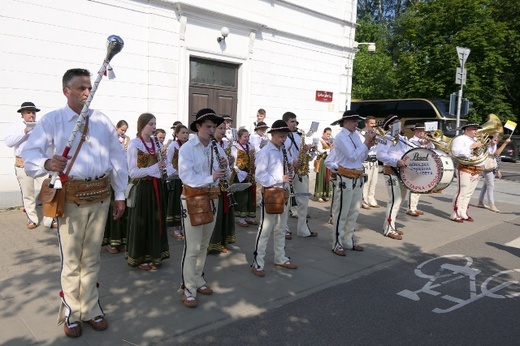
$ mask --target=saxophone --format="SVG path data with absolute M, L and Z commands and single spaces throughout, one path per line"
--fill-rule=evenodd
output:
M 300 162 L 300 166 L 299 167 L 295 169 L 295 173 L 300 176 L 305 176 L 309 174 L 309 164 L 310 156 L 305 149 L 305 134 L 300 132 L 298 132 L 301 138 L 299 151 L 298 156 L 298 161 Z

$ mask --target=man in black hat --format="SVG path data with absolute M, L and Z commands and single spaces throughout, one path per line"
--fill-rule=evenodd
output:
M 346 250 L 363 251 L 363 247 L 355 243 L 354 236 L 355 224 L 361 207 L 363 186 L 363 176 L 364 172 L 363 163 L 367 157 L 369 150 L 375 143 L 375 131 L 369 131 L 365 134 L 363 142 L 357 130 L 357 124 L 362 119 L 355 111 L 345 111 L 342 118 L 332 123 L 331 125 L 340 125 L 342 128 L 341 132 L 337 135 L 334 141 L 335 162 L 337 165 L 337 180 L 335 186 L 334 196 L 333 225 L 332 252 L 340 256 L 346 256 Z
M 14 149 L 15 161 L 15 173 L 21 190 L 23 206 L 27 217 L 27 229 L 35 229 L 39 223 L 39 219 L 36 207 L 36 197 L 46 176 L 45 174 L 39 176 L 35 178 L 28 176 L 24 170 L 24 162 L 21 156 L 21 152 L 29 138 L 36 123 L 36 113 L 40 111 L 33 102 L 24 102 L 17 112 L 21 114 L 22 122 L 18 122 L 12 125 L 5 134 L 4 141 L 7 146 Z M 43 224 L 47 227 L 57 228 L 57 223 L 51 218 L 43 217 Z
M 376 148 L 376 158 L 384 164 L 384 176 L 389 198 L 383 226 L 384 235 L 392 239 L 402 240 L 403 231 L 397 229 L 395 222 L 398 213 L 403 201 L 407 198 L 409 191 L 401 182 L 397 177 L 399 168 L 405 167 L 405 163 L 401 159 L 406 152 L 410 149 L 407 138 L 403 136 L 399 133 L 400 125 L 400 118 L 396 115 L 388 115 L 383 122 L 383 129 L 388 132 L 378 144 Z M 389 132 L 395 132 L 394 136 Z
M 287 223 L 289 205 L 286 198 L 282 213 L 268 213 L 265 203 L 271 201 L 269 195 L 272 189 L 283 188 L 288 196 L 289 185 L 292 181 L 293 177 L 288 171 L 289 162 L 283 148 L 287 135 L 290 131 L 286 122 L 282 120 L 277 120 L 273 124 L 269 132 L 271 136 L 270 142 L 256 155 L 255 160 L 256 171 L 255 180 L 264 189 L 261 217 L 257 234 L 252 269 L 254 275 L 261 277 L 265 276 L 264 266 L 265 267 L 264 258 L 266 254 L 266 248 L 271 232 L 274 232 L 274 265 L 289 269 L 295 269 L 298 267 L 291 262 L 285 254 L 285 238 L 284 234 Z
M 484 162 L 474 165 L 464 165 L 459 163 L 457 166 L 458 176 L 457 174 L 458 189 L 453 200 L 453 210 L 450 219 L 458 223 L 469 222 L 473 222 L 473 218 L 469 216 L 467 212 L 469 203 L 472 195 L 478 184 L 484 163 Z M 453 139 L 451 144 L 453 156 L 468 159 L 476 158 L 472 150 L 484 145 L 475 138 L 477 131 L 482 127 L 477 123 L 469 123 L 460 127 L 464 130 L 464 134 Z
M 198 306 L 197 294 L 210 295 L 214 292 L 207 284 L 204 278 L 204 268 L 208 247 L 215 224 L 218 205 L 219 181 L 223 178 L 229 179 L 230 173 L 227 159 L 224 150 L 212 140 L 215 130 L 224 120 L 211 109 L 205 108 L 198 112 L 195 120 L 191 123 L 190 130 L 197 134 L 182 146 L 179 151 L 178 173 L 184 187 L 181 199 L 183 206 L 188 215 L 184 214 L 185 238 L 182 262 L 182 286 L 184 290 L 182 300 L 185 306 L 194 307 Z M 213 215 L 200 222 L 195 222 L 197 214 L 201 209 Z M 200 200 L 202 204 L 195 204 Z M 208 200 L 207 196 L 211 196 Z
M 428 140 L 425 136 L 425 123 L 417 123 L 413 129 L 414 133 L 413 137 L 409 139 L 410 143 L 419 148 L 434 149 L 435 147 L 433 143 Z M 409 199 L 407 215 L 416 217 L 425 213 L 417 208 L 421 194 L 412 192 L 410 192 Z

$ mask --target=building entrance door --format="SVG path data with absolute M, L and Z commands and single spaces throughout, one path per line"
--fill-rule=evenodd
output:
M 237 107 L 237 95 L 238 71 L 239 65 L 232 64 L 197 58 L 190 58 L 190 76 L 189 99 L 190 123 L 195 120 L 196 113 L 203 108 L 211 108 L 221 116 L 230 116 L 233 120 L 233 127 L 237 127 L 236 119 Z

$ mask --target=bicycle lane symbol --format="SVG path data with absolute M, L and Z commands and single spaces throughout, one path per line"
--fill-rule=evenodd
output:
M 476 268 L 472 268 L 473 263 L 473 259 L 464 255 L 458 254 L 437 257 L 426 261 L 417 266 L 414 271 L 415 275 L 421 278 L 428 279 L 428 282 L 421 288 L 415 291 L 406 289 L 396 294 L 414 301 L 420 301 L 420 294 L 428 294 L 434 296 L 438 296 L 455 304 L 446 309 L 436 308 L 431 312 L 440 313 L 448 313 L 485 297 L 496 298 L 514 298 L 520 296 L 520 291 L 509 294 L 499 294 L 500 291 L 514 284 L 519 285 L 519 280 L 511 280 L 503 282 L 505 277 L 520 274 L 520 269 L 505 270 L 492 275 L 483 282 L 480 287 L 480 293 L 477 293 L 477 285 L 476 276 L 482 272 Z M 469 279 L 469 299 L 459 298 L 445 294 L 439 291 L 443 286 L 465 278 Z M 434 261 L 442 261 L 433 276 L 422 271 L 423 269 Z M 464 265 L 449 263 L 448 260 L 456 260 L 456 262 L 467 261 Z M 494 281 L 501 282 L 493 287 Z

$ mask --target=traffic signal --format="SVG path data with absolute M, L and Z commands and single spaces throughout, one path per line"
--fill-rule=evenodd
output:
M 453 93 L 450 95 L 449 108 L 449 114 L 454 115 L 456 115 L 457 105 L 457 93 Z
M 462 100 L 461 111 L 461 116 L 466 116 L 473 110 L 472 105 L 473 107 L 473 102 L 468 100 L 467 98 L 463 98 Z

